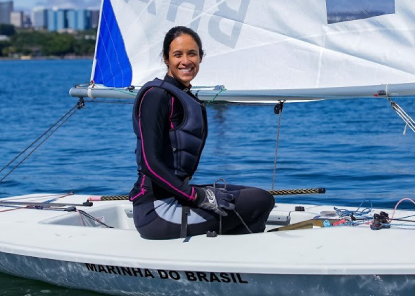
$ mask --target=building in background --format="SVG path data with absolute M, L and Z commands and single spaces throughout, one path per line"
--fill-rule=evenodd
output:
M 57 25 L 58 27 L 57 20 L 57 9 L 55 8 L 53 9 L 48 9 L 47 12 L 47 30 L 50 31 L 57 31 Z
M 99 10 L 91 10 L 91 20 L 92 28 L 94 28 L 94 29 L 98 27 L 99 22 L 100 12 Z
M 77 12 L 74 10 L 71 10 L 67 11 L 67 27 L 71 29 L 75 29 L 76 27 L 77 22 L 78 18 Z
M 20 28 L 24 27 L 24 23 L 25 19 L 23 11 L 12 11 L 10 15 L 10 24 L 11 24 L 16 27 Z
M 32 27 L 36 29 L 47 29 L 48 27 L 48 10 L 43 7 L 36 7 L 32 9 L 31 16 Z
M 23 11 L 13 11 L 13 1 L 8 1 L 0 0 L 0 24 L 11 24 L 14 26 L 19 28 L 24 27 L 32 27 L 39 30 L 43 30 L 65 32 L 80 31 L 92 29 L 98 27 L 99 17 L 99 10 L 92 8 L 75 10 L 77 9 L 63 9 L 56 7 L 52 8 L 34 7 L 31 12 L 30 16 L 25 15 Z
M 77 16 L 77 22 L 75 28 L 77 30 L 85 30 L 93 28 L 92 21 L 92 11 L 90 10 L 79 10 L 76 12 Z
M 10 24 L 11 22 L 11 13 L 13 10 L 13 1 L 5 1 L 1 2 L 0 3 L 0 24 Z
M 23 27 L 28 28 L 32 27 L 32 23 L 30 15 L 24 13 L 23 20 Z
M 99 11 L 86 9 L 75 10 L 73 9 L 61 9 L 57 8 L 49 9 L 37 8 L 32 10 L 33 27 L 38 28 L 47 28 L 48 31 L 60 31 L 58 32 L 67 31 L 65 32 L 88 30 L 88 29 L 97 28 L 98 24 L 98 17 L 95 17 L 95 15 L 99 15 Z
M 64 30 L 69 28 L 68 25 L 68 10 L 64 9 L 58 9 L 56 12 L 56 31 L 64 31 Z

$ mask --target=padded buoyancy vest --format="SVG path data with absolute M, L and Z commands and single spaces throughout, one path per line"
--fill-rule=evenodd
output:
M 207 136 L 207 119 L 206 110 L 204 106 L 185 92 L 170 83 L 157 78 L 147 83 L 142 87 L 137 95 L 134 105 L 133 112 L 133 125 L 134 131 L 137 137 L 136 158 L 139 172 L 141 169 L 142 156 L 141 149 L 141 134 L 139 128 L 139 107 L 145 93 L 151 88 L 156 87 L 164 89 L 170 93 L 182 103 L 184 113 L 183 121 L 177 128 L 169 130 L 169 136 L 174 159 L 174 171 L 175 175 L 182 178 L 191 177 L 197 169 Z

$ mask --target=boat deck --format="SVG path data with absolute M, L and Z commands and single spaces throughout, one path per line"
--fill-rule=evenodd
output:
M 234 236 L 222 235 L 212 238 L 203 235 L 179 239 L 157 241 L 142 239 L 135 229 L 132 218 L 132 206 L 130 202 L 126 201 L 97 201 L 90 207 L 76 206 L 77 209 L 85 211 L 100 221 L 115 228 L 107 228 L 92 220 L 86 219 L 77 212 L 66 212 L 64 207 L 44 209 L 29 208 L 24 206 L 0 208 L 0 252 L 33 257 L 110 266 L 123 266 L 169 270 L 198 270 L 212 272 L 242 272 L 248 270 L 252 273 L 291 274 L 331 274 L 335 275 L 356 274 L 415 274 L 415 258 L 411 256 L 415 242 L 415 229 L 410 225 L 393 227 L 389 229 L 371 230 L 368 224 L 353 226 L 319 227 Z M 303 205 L 305 211 L 295 211 L 295 204 L 277 204 L 269 217 L 268 229 L 290 225 L 318 217 L 322 220 L 335 219 L 333 206 Z M 59 196 L 55 194 L 37 194 L 6 198 L 1 201 L 36 202 L 40 203 Z M 81 204 L 88 199 L 88 195 L 68 195 L 52 202 L 63 204 Z M 415 211 L 398 211 L 396 215 L 400 217 L 414 215 Z M 374 209 L 372 213 L 380 213 L 379 209 Z

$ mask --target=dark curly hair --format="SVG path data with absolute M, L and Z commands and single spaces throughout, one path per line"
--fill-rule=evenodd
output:
M 201 58 L 203 58 L 204 52 L 202 46 L 202 42 L 199 36 L 196 32 L 189 28 L 184 26 L 178 26 L 171 28 L 166 34 L 163 43 L 163 49 L 162 54 L 164 59 L 167 60 L 169 59 L 170 43 L 176 38 L 184 34 L 186 34 L 192 37 L 197 44 L 199 48 L 199 54 Z

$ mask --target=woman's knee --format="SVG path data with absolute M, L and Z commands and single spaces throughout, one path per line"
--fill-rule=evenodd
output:
M 264 199 L 267 201 L 263 201 L 268 203 L 268 207 L 270 210 L 270 211 L 274 208 L 275 204 L 275 199 L 273 195 L 267 191 L 264 190 L 265 194 L 264 195 Z
M 269 214 L 273 208 L 275 203 L 274 197 L 268 191 L 258 188 L 249 188 L 240 191 L 238 198 L 236 202 L 236 209 L 246 213 L 248 215 L 257 216 L 261 216 L 266 213 Z
M 254 202 L 258 207 L 262 209 L 263 212 L 269 212 L 273 209 L 275 204 L 275 200 L 272 194 L 271 195 L 268 191 L 258 188 L 254 188 L 255 192 L 251 194 L 254 196 Z

